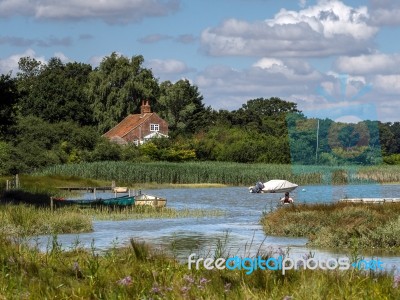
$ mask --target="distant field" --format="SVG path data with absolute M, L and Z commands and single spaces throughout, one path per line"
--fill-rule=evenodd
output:
M 310 166 L 266 164 L 246 164 L 219 162 L 192 162 L 180 163 L 158 162 L 143 163 L 121 162 L 96 162 L 92 163 L 68 164 L 49 167 L 34 175 L 50 175 L 73 176 L 107 181 L 116 180 L 118 184 L 133 185 L 138 183 L 177 184 L 201 184 L 205 183 L 233 185 L 237 186 L 246 185 L 251 185 L 258 181 L 267 181 L 271 179 L 285 179 L 301 185 L 312 184 L 331 184 L 364 183 L 368 182 L 389 183 L 400 182 L 400 166 L 392 166 L 386 165 L 369 167 L 357 166 Z

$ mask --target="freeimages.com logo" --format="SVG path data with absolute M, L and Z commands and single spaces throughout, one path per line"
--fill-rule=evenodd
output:
M 256 270 L 281 271 L 284 276 L 287 270 L 298 270 L 302 269 L 307 270 L 314 270 L 318 269 L 323 270 L 348 270 L 352 268 L 360 270 L 379 271 L 384 270 L 383 262 L 379 259 L 364 260 L 364 259 L 351 263 L 349 258 L 345 257 L 320 259 L 312 258 L 295 258 L 285 257 L 281 255 L 276 258 L 274 257 L 264 258 L 260 256 L 252 258 L 247 257 L 243 258 L 238 256 L 227 258 L 196 258 L 196 253 L 192 253 L 188 258 L 188 267 L 189 271 L 193 267 L 197 270 L 201 268 L 208 270 L 218 269 L 221 270 L 225 269 L 232 270 L 245 270 L 247 275 L 251 274 Z

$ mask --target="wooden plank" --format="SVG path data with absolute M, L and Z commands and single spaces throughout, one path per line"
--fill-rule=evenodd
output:
M 339 202 L 361 203 L 400 203 L 400 198 L 342 198 L 344 199 L 340 199 Z

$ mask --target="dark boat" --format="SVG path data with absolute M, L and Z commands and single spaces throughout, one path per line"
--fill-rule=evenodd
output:
M 109 198 L 83 199 L 76 199 L 56 198 L 52 198 L 54 204 L 58 206 L 62 206 L 75 205 L 81 207 L 104 206 L 130 206 L 134 205 L 135 201 L 135 196 L 130 196 L 125 196 Z
M 100 205 L 109 206 L 131 206 L 135 204 L 135 196 L 122 196 L 120 197 L 103 199 L 99 199 L 100 203 Z

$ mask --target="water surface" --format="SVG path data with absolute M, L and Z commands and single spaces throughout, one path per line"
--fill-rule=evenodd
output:
M 350 254 L 345 252 L 308 248 L 306 244 L 308 239 L 265 236 L 259 221 L 263 213 L 275 209 L 282 194 L 249 194 L 247 187 L 228 187 L 226 188 L 170 189 L 147 190 L 143 192 L 167 198 L 167 206 L 176 209 L 202 209 L 219 210 L 224 212 L 223 216 L 214 217 L 164 219 L 151 219 L 116 221 L 94 221 L 94 232 L 81 234 L 67 234 L 58 236 L 58 240 L 66 250 L 78 241 L 84 248 L 93 246 L 99 250 L 104 250 L 116 245 L 124 245 L 131 239 L 147 242 L 172 254 L 182 260 L 186 259 L 190 253 L 213 255 L 217 249 L 223 248 L 228 255 L 254 256 L 259 251 L 263 252 L 277 251 L 289 249 L 290 256 L 300 256 L 310 252 L 314 253 L 316 257 L 338 257 Z M 400 185 L 356 185 L 336 186 L 319 185 L 315 186 L 301 186 L 290 194 L 297 203 L 329 203 L 345 197 L 400 197 Z M 400 266 L 400 256 L 379 256 L 389 269 L 394 265 Z M 47 236 L 41 236 L 36 241 L 43 250 L 49 243 Z

